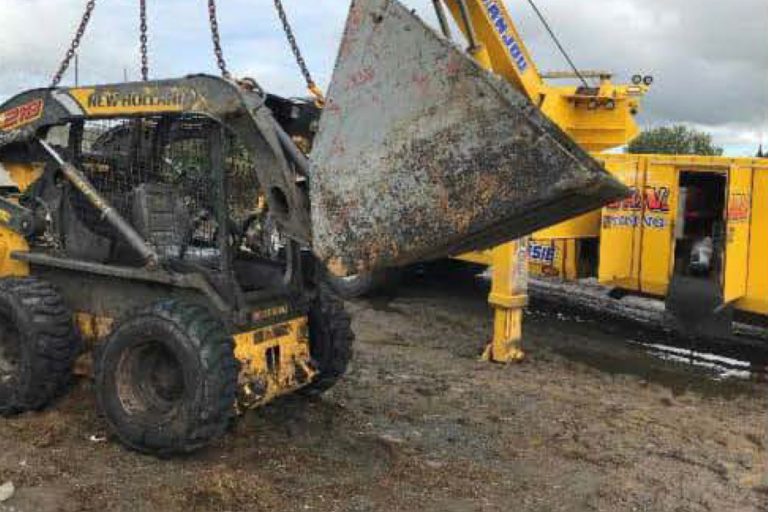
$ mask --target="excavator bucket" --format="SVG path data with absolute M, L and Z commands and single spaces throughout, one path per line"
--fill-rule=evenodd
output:
M 313 251 L 336 275 L 345 275 L 491 247 L 602 206 L 629 193 L 520 92 L 485 69 L 428 26 L 397 0 L 353 0 L 320 127 L 311 156 L 310 181 Z

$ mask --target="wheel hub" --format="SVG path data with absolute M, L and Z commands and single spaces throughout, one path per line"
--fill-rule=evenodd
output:
M 151 341 L 126 351 L 118 364 L 117 373 L 117 389 L 119 398 L 127 412 L 134 414 L 148 413 L 154 415 L 165 415 L 173 413 L 183 398 L 185 387 L 184 377 L 181 365 L 176 356 L 159 341 Z

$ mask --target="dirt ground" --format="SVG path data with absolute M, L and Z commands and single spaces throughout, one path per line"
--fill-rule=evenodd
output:
M 70 395 L 48 411 L 0 421 L 0 483 L 11 480 L 18 490 L 0 509 L 8 511 L 196 510 L 343 511 L 768 511 L 768 386 L 744 381 L 717 381 L 702 370 L 659 360 L 624 342 L 629 333 L 608 332 L 598 324 L 555 312 L 531 311 L 526 322 L 528 361 L 509 367 L 481 363 L 476 359 L 491 326 L 483 286 L 464 276 L 440 276 L 416 281 L 394 300 L 359 301 L 350 305 L 358 335 L 356 358 L 348 378 L 321 400 L 285 399 L 247 415 L 226 438 L 199 454 L 164 461 L 127 451 L 110 438 L 95 410 L 89 381 L 81 381 Z

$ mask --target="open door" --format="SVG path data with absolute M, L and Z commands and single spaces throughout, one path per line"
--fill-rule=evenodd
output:
M 728 175 L 726 170 L 692 168 L 688 170 L 684 169 L 678 172 L 678 185 L 677 218 L 675 228 L 674 267 L 666 297 L 666 309 L 676 321 L 678 328 L 689 335 L 726 336 L 730 333 L 732 321 L 732 310 L 723 307 L 723 292 L 721 283 L 726 249 L 724 220 L 727 216 L 728 188 Z
M 628 159 L 620 161 L 607 161 L 606 165 L 610 173 L 631 190 L 632 194 L 629 198 L 611 203 L 602 210 L 598 277 L 600 283 L 632 290 L 638 289 L 637 272 L 637 255 L 640 239 L 640 227 L 642 215 L 642 193 L 643 181 L 638 159 Z
M 679 180 L 677 169 L 674 164 L 650 160 L 646 169 L 642 193 L 643 212 L 641 222 L 642 237 L 641 241 L 640 272 L 641 292 L 658 296 L 666 296 L 673 271 L 677 207 L 678 202 Z
M 734 166 L 730 169 L 728 177 L 728 186 L 727 207 L 725 213 L 725 250 L 724 258 L 725 262 L 722 275 L 724 303 L 728 304 L 745 296 L 747 291 L 750 235 L 750 221 L 752 205 L 752 169 Z

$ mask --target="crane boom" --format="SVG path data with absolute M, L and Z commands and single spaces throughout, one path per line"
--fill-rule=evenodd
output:
M 649 89 L 649 83 L 613 84 L 609 73 L 601 74 L 597 77 L 599 81 L 594 87 L 579 85 L 555 85 L 546 80 L 537 67 L 503 0 L 439 0 L 444 2 L 462 32 L 470 41 L 469 51 L 481 65 L 502 77 L 524 94 L 575 141 L 588 151 L 601 151 L 626 145 L 639 133 L 635 117 L 640 111 L 640 100 Z M 577 77 L 575 73 L 549 73 L 547 76 L 557 79 Z
M 544 83 L 533 59 L 522 39 L 504 3 L 497 0 L 445 0 L 447 6 L 466 38 L 470 29 L 462 11 L 462 4 L 466 4 L 466 11 L 479 43 L 474 50 L 476 58 L 514 85 L 536 104 L 540 105 L 540 96 Z

